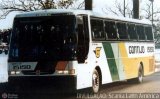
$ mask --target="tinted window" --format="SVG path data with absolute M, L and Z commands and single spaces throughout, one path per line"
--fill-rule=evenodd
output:
M 128 28 L 127 31 L 128 29 L 129 38 L 132 40 L 137 40 L 137 35 L 135 27 L 135 24 L 128 24 Z
M 128 35 L 126 27 L 126 23 L 117 22 L 118 35 L 119 37 L 117 38 L 122 39 L 128 39 Z
M 105 32 L 108 39 L 116 39 L 117 38 L 117 34 L 115 22 L 111 21 L 105 21 Z
M 147 38 L 147 40 L 153 40 L 153 38 L 152 27 L 145 27 L 145 31 Z
M 141 40 L 145 40 L 146 37 L 144 36 L 146 36 L 144 32 L 144 27 L 141 25 L 137 25 L 136 27 L 137 29 L 137 33 L 140 41 Z
M 103 20 L 95 19 L 91 19 L 91 28 L 92 36 L 94 40 L 104 40 L 105 39 L 104 30 L 103 24 Z

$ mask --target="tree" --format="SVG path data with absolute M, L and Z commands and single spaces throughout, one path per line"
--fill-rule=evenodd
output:
M 143 17 L 150 20 L 150 21 L 153 21 L 153 29 L 155 42 L 156 46 L 156 48 L 160 48 L 160 16 L 159 18 L 160 13 L 160 9 L 159 9 L 155 7 L 154 8 L 153 16 L 153 20 L 152 19 L 152 2 L 148 3 L 146 3 L 146 7 L 144 8 L 142 8 L 142 12 L 145 14 L 141 16 L 143 16 Z
M 144 8 L 142 8 L 143 13 L 146 13 L 142 16 L 147 19 L 152 20 L 152 9 L 151 11 L 152 7 L 152 4 L 150 3 L 146 3 L 146 7 Z M 153 20 L 154 24 L 155 23 L 159 21 L 160 21 L 158 15 L 159 17 L 160 11 L 160 9 L 156 8 L 154 8 L 153 17 L 154 17 Z
M 58 9 L 56 8 L 66 9 L 73 5 L 76 1 L 79 1 L 77 0 L 1 0 L 0 5 L 0 19 L 5 18 L 10 12 L 17 11 L 24 12 L 33 11 L 41 9 Z M 80 6 L 81 8 L 84 2 L 83 2 L 78 6 L 80 9 Z
M 0 30 L 0 44 L 2 44 L 2 42 L 8 44 L 9 42 L 10 35 L 11 31 L 11 29 L 3 29 L 5 30 Z
M 160 48 L 160 21 L 158 21 L 157 25 L 155 25 L 153 26 L 154 30 L 154 36 L 155 40 L 156 48 Z
M 116 0 L 115 1 L 115 2 L 113 6 L 111 7 L 106 7 L 105 11 L 104 11 L 106 14 L 111 13 L 117 16 L 124 16 L 124 10 L 125 10 L 125 16 L 128 17 L 132 17 L 133 13 L 133 11 L 129 8 L 129 4 L 127 4 L 129 3 L 125 4 L 125 7 L 124 4 L 121 3 Z M 125 8 L 125 9 L 124 9 L 124 8 Z

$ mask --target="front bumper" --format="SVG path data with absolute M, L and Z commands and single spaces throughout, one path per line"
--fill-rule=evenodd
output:
M 67 90 L 76 90 L 77 77 L 72 75 L 68 75 L 64 76 L 9 76 L 8 80 L 9 84 L 11 84 L 13 86 L 30 86 L 28 87 L 35 86 L 44 86 L 49 87 L 51 86 L 55 88 L 62 88 L 66 89 L 67 87 Z

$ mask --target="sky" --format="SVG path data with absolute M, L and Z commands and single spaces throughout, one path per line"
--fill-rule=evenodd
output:
M 105 10 L 106 12 L 105 8 L 109 7 L 114 9 L 114 6 L 115 0 L 93 0 L 93 11 L 99 12 L 100 13 L 104 13 Z M 5 18 L 7 19 L 4 19 L 0 20 L 0 29 L 7 29 L 12 27 L 12 25 L 14 17 L 17 13 L 11 13 Z M 159 7 L 160 9 L 160 0 L 154 0 L 154 7 L 157 8 Z M 151 2 L 148 0 L 140 0 L 141 3 L 140 6 L 142 8 L 146 5 L 144 4 L 148 2 L 149 3 Z M 126 0 L 126 5 L 127 3 L 132 10 L 132 0 Z M 125 0 L 118 0 L 116 1 L 122 3 L 122 6 L 124 1 Z M 111 13 L 106 13 L 109 14 L 113 14 Z M 0 0 L 1 1 L 3 0 Z

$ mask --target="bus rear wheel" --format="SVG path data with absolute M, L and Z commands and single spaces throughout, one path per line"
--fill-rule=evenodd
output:
M 138 83 L 142 83 L 143 81 L 143 70 L 142 65 L 139 69 L 138 73 L 138 77 L 136 78 L 137 82 Z
M 93 93 L 98 93 L 98 92 L 100 88 L 100 76 L 97 70 L 96 69 L 93 71 L 92 78 L 92 89 Z
M 132 79 L 128 79 L 127 82 L 132 83 L 142 83 L 143 81 L 143 77 L 144 73 L 143 75 L 143 69 L 141 65 L 138 71 L 138 76 L 137 77 Z

